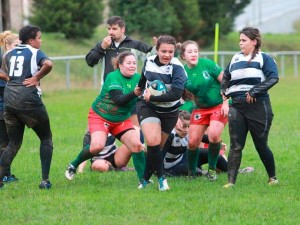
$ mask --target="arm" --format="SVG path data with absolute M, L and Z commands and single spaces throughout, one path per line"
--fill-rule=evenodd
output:
M 4 71 L 0 70 L 0 79 L 2 80 L 9 81 L 9 77 L 8 76 Z
M 266 92 L 272 87 L 279 81 L 279 78 L 271 77 L 269 78 L 266 79 L 266 80 L 250 89 L 249 92 L 250 96 L 255 97 L 256 97 L 261 94 Z
M 125 105 L 132 100 L 137 97 L 134 92 L 134 91 L 127 94 L 122 94 L 124 93 L 120 90 L 110 90 L 109 93 L 111 97 L 111 98 L 113 101 L 117 106 L 121 106 Z
M 102 42 L 99 43 L 92 49 L 90 51 L 86 56 L 85 58 L 88 65 L 88 66 L 92 67 L 98 63 L 100 59 L 101 60 L 104 57 L 106 53 L 104 48 L 101 47 Z
M 34 86 L 38 86 L 41 79 L 45 76 L 52 70 L 53 64 L 50 59 L 47 59 L 42 62 L 42 65 L 39 71 L 31 77 L 24 80 L 23 84 L 27 87 Z
M 150 95 L 149 101 L 162 102 L 169 102 L 174 101 L 180 99 L 183 94 L 184 90 L 175 89 L 171 89 L 173 90 L 169 92 L 160 96 L 156 96 Z
M 254 86 L 254 87 L 249 90 L 249 95 L 254 98 L 261 94 L 263 94 L 265 93 L 279 81 L 278 72 L 277 66 L 274 60 L 269 56 L 265 54 L 263 54 L 264 63 L 262 69 L 262 71 L 266 77 L 266 79 L 262 82 Z
M 221 93 L 223 100 L 223 102 L 221 110 L 221 114 L 225 117 L 227 117 L 228 116 L 229 108 L 228 98 L 224 96 L 222 92 Z M 224 72 L 222 71 L 217 78 L 217 79 L 221 84 L 224 76 Z
M 221 83 L 221 96 L 222 94 L 224 100 L 224 98 L 228 98 L 229 97 L 225 95 L 227 94 L 225 94 L 227 89 L 229 85 L 229 83 L 231 79 L 231 75 L 229 71 L 229 65 L 228 65 L 223 74 L 223 77 Z

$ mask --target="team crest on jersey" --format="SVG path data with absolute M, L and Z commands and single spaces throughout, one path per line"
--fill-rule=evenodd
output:
M 194 115 L 194 120 L 200 120 L 201 119 L 201 115 L 202 114 L 198 113 Z
M 210 77 L 210 74 L 206 71 L 203 72 L 203 77 L 207 79 Z
M 104 125 L 107 130 L 109 126 L 109 124 L 105 122 L 104 122 Z
M 167 66 L 165 70 L 165 71 L 168 75 L 170 72 L 170 66 Z

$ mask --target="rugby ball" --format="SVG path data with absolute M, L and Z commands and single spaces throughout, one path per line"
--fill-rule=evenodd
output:
M 150 90 L 151 95 L 158 96 L 162 95 L 163 94 L 167 93 L 167 88 L 163 82 L 159 80 L 155 80 L 151 82 L 150 83 L 148 87 L 149 92 Z

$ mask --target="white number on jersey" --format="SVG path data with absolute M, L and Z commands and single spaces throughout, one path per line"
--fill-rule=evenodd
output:
M 10 65 L 9 76 L 12 77 L 12 76 L 19 77 L 22 75 L 23 71 L 24 56 L 12 56 L 10 60 Z

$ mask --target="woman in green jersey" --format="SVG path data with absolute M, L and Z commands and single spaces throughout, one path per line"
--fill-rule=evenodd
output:
M 207 59 L 199 58 L 199 47 L 197 43 L 189 40 L 185 42 L 181 45 L 180 54 L 181 58 L 186 61 L 186 65 L 184 67 L 188 76 L 188 80 L 186 83 L 185 88 L 194 95 L 195 107 L 193 110 L 189 129 L 188 150 L 188 155 L 189 175 L 194 176 L 196 172 L 196 168 L 199 151 L 198 147 L 201 142 L 202 137 L 208 126 L 211 128 L 208 131 L 209 144 L 208 151 L 208 162 L 209 166 L 207 176 L 210 181 L 214 181 L 217 179 L 216 172 L 216 166 L 219 154 L 221 143 L 221 135 L 226 124 L 229 107 L 228 106 L 228 100 L 223 100 L 220 90 L 220 85 L 223 75 L 223 71 L 214 61 Z
M 70 162 L 64 176 L 69 180 L 72 180 L 80 163 L 95 156 L 104 149 L 108 134 L 110 133 L 122 142 L 132 153 L 138 153 L 142 151 L 144 147 L 140 141 L 139 136 L 134 128 L 130 118 L 130 113 L 136 102 L 138 97 L 142 92 L 136 87 L 140 78 L 140 74 L 136 73 L 137 62 L 133 53 L 129 52 L 122 52 L 114 61 L 114 65 L 116 70 L 108 74 L 100 93 L 93 103 L 88 116 L 88 124 L 91 135 L 91 144 L 85 146 L 76 158 Z

